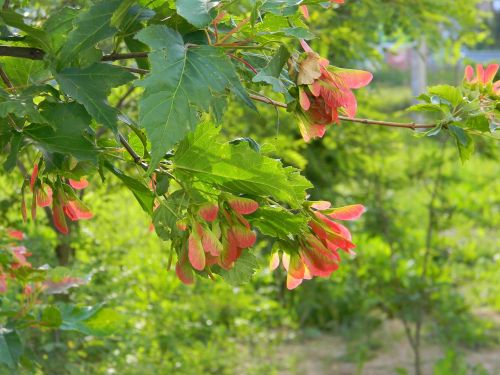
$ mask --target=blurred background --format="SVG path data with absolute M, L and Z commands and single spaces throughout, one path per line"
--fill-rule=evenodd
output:
M 349 123 L 331 127 L 323 139 L 307 145 L 301 140 L 294 117 L 261 104 L 259 114 L 250 113 L 235 102 L 226 113 L 222 129 L 228 137 L 249 136 L 286 163 L 301 168 L 314 185 L 313 198 L 331 200 L 336 206 L 362 202 L 368 209 L 363 219 L 350 225 L 357 248 L 357 258 L 344 260 L 341 269 L 330 278 L 310 280 L 293 291 L 286 291 L 284 271 L 267 271 L 269 245 L 261 242 L 256 248 L 262 266 L 250 284 L 236 285 L 199 279 L 194 287 L 184 287 L 167 267 L 168 245 L 149 231 L 149 221 L 131 194 L 114 180 L 102 185 L 96 177 L 84 195 L 96 218 L 76 225 L 69 237 L 58 236 L 43 217 L 35 224 L 22 225 L 19 211 L 20 176 L 0 176 L 0 216 L 7 226 L 18 227 L 28 233 L 33 264 L 68 265 L 93 276 L 89 284 L 63 297 L 81 304 L 106 303 L 124 316 L 119 328 L 112 337 L 100 338 L 64 333 L 39 334 L 26 338 L 30 350 L 40 359 L 39 374 L 274 374 L 278 375 L 393 374 L 500 374 L 500 173 L 498 141 L 482 138 L 472 159 L 462 166 L 453 142 L 441 137 L 421 138 L 413 132 Z M 399 121 L 412 119 L 404 110 L 427 85 L 440 83 L 459 84 L 466 64 L 500 62 L 500 1 L 441 0 L 397 1 L 373 0 L 350 0 L 333 11 L 311 6 L 310 29 L 323 37 L 311 42 L 312 47 L 336 66 L 364 68 L 374 72 L 374 82 L 366 89 L 357 91 L 360 117 Z M 133 95 L 129 96 L 129 105 L 135 106 Z

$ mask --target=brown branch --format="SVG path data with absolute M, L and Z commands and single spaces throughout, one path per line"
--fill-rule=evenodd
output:
M 4 70 L 0 65 L 0 76 L 2 80 L 2 81 L 8 89 L 15 93 L 16 89 Z M 7 116 L 8 121 L 12 127 L 18 131 L 20 130 L 13 116 L 9 113 Z
M 344 116 L 339 116 L 339 119 L 343 121 L 359 123 L 370 125 L 376 125 L 390 127 L 405 128 L 414 129 L 412 130 L 419 129 L 429 129 L 434 128 L 437 124 L 421 124 L 412 122 L 408 123 L 391 122 L 374 120 L 361 118 L 352 118 Z
M 126 93 L 121 96 L 115 107 L 118 109 L 122 108 L 123 104 L 124 106 L 125 101 L 133 92 L 137 87 L 138 86 L 130 86 L 126 92 Z
M 345 121 L 365 124 L 370 125 L 376 125 L 390 127 L 416 129 L 427 129 L 434 128 L 437 124 L 420 124 L 412 122 L 411 123 L 407 123 L 391 122 L 375 120 L 360 118 L 352 118 L 344 116 L 339 116 L 339 120 Z M 276 107 L 287 108 L 287 104 L 273 100 L 269 98 L 262 96 L 258 95 L 250 94 L 251 99 L 265 103 L 270 104 Z
M 102 61 L 113 61 L 129 59 L 143 58 L 147 58 L 149 53 L 150 52 L 131 52 L 129 53 L 125 53 L 121 54 L 115 53 L 103 56 L 101 60 Z
M 3 68 L 0 67 L 0 76 L 2 80 L 6 87 L 10 89 L 14 89 L 14 86 L 7 75 L 3 69 Z
M 249 94 L 249 97 L 254 100 L 269 104 L 270 104 L 276 107 L 287 108 L 287 104 L 273 100 L 267 97 L 262 96 L 253 94 Z
M 230 38 L 230 36 L 237 32 L 245 25 L 249 22 L 250 22 L 250 18 L 247 18 L 243 20 L 231 30 L 226 34 L 220 40 L 216 45 L 224 43 L 226 40 Z
M 130 67 L 118 65 L 113 65 L 119 67 L 125 70 L 127 70 L 133 73 L 141 74 L 141 75 L 149 73 L 149 70 L 137 68 Z
M 382 121 L 360 118 L 352 118 L 344 116 L 339 116 L 340 120 L 349 122 L 360 123 L 368 125 L 374 125 L 399 128 L 405 128 L 414 130 L 419 129 L 429 129 L 434 128 L 437 124 L 421 124 L 413 122 L 406 123 Z M 42 60 L 45 52 L 37 48 L 4 46 L 0 46 L 0 56 L 7 56 L 25 58 L 36 60 Z M 101 61 L 115 61 L 136 58 L 146 58 L 149 52 L 130 52 L 132 53 L 116 54 L 117 53 L 103 56 Z M 251 99 L 272 105 L 276 107 L 287 108 L 285 103 L 279 102 L 263 96 L 250 94 Z M 225 40 L 232 34 L 236 32 L 250 20 L 245 19 L 221 39 L 221 43 Z M 121 66 L 119 67 L 138 74 L 146 74 L 150 71 L 144 69 Z M 1 79 L 5 82 L 3 75 Z
M 16 57 L 29 59 L 34 60 L 42 60 L 45 54 L 43 50 L 37 48 L 27 47 L 6 46 L 0 45 L 0 56 Z
M 30 47 L 26 47 L 10 46 L 0 45 L 0 56 L 16 57 L 20 58 L 24 58 L 34 60 L 42 60 L 45 55 L 45 51 L 38 48 Z M 114 61 L 130 59 L 141 58 L 148 58 L 148 52 L 132 52 L 128 53 L 119 54 L 115 53 L 103 56 L 100 61 Z
M 233 54 L 229 53 L 227 55 L 232 58 L 240 62 L 246 66 L 248 68 L 255 74 L 258 74 L 257 70 L 247 61 L 242 58 L 239 57 Z

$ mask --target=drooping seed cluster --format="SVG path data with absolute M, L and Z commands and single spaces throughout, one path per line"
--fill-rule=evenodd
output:
M 239 197 L 230 197 L 216 202 L 208 202 L 203 204 L 197 209 L 196 214 L 187 219 L 179 221 L 177 225 L 180 230 L 189 232 L 183 242 L 176 268 L 176 273 L 180 280 L 186 284 L 191 284 L 194 280 L 193 269 L 199 271 L 210 271 L 211 265 L 217 265 L 227 270 L 232 268 L 244 250 L 253 246 L 256 240 L 256 233 L 252 230 L 249 221 L 243 216 L 256 212 L 259 203 L 251 199 Z

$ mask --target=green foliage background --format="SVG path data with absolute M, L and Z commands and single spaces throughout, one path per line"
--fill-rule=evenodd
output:
M 93 275 L 89 284 L 73 291 L 65 298 L 83 305 L 101 302 L 120 314 L 114 333 L 106 338 L 61 333 L 43 333 L 24 338 L 32 354 L 41 365 L 31 371 L 36 374 L 249 374 L 295 373 L 300 358 L 282 355 L 282 342 L 301 343 L 310 332 L 319 331 L 341 335 L 351 348 L 349 360 L 362 363 L 382 344 L 377 341 L 377 330 L 387 319 L 398 319 L 413 324 L 424 315 L 424 339 L 459 353 L 465 347 L 497 346 L 498 327 L 475 316 L 478 309 L 500 312 L 500 237 L 500 198 L 498 145 L 486 139 L 477 145 L 478 152 L 463 166 L 457 159 L 454 145 L 442 139 L 418 139 L 408 131 L 345 124 L 331 128 L 326 137 L 307 146 L 300 138 L 292 117 L 260 104 L 260 115 L 243 108 L 240 103 L 232 103 L 225 114 L 222 131 L 230 137 L 248 136 L 256 139 L 267 153 L 281 156 L 285 163 L 302 169 L 315 186 L 314 197 L 331 200 L 336 206 L 361 202 L 369 209 L 362 220 L 350 226 L 356 238 L 358 256 L 353 260 L 345 260 L 340 270 L 327 280 L 312 280 L 291 292 L 284 290 L 284 272 L 266 270 L 268 249 L 266 242 L 259 245 L 261 267 L 250 284 L 237 286 L 200 279 L 192 289 L 181 284 L 168 268 L 169 247 L 148 230 L 150 223 L 133 196 L 116 181 L 103 186 L 96 178 L 84 197 L 96 214 L 93 220 L 79 224 L 68 239 L 75 251 L 69 262 L 80 271 Z M 351 1 L 333 17 L 324 11 L 312 13 L 311 28 L 330 30 L 312 45 L 323 55 L 329 55 L 335 64 L 379 64 L 378 43 L 386 41 L 407 42 L 423 37 L 432 40 L 431 48 L 445 48 L 450 61 L 461 45 L 483 41 L 488 37 L 470 1 L 441 0 L 389 5 L 380 0 Z M 0 176 L 0 213 L 3 225 L 25 229 L 35 264 L 59 264 L 53 249 L 60 240 L 44 221 L 26 225 L 21 223 L 18 200 L 20 175 Z M 412 100 L 402 77 L 388 70 L 376 72 L 374 85 L 360 93 L 360 116 L 384 119 L 407 119 L 402 111 Z M 444 16 L 457 20 L 460 31 L 449 25 L 453 38 L 442 38 L 433 25 Z

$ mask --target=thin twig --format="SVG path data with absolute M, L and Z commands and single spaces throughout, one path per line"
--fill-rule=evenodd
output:
M 250 22 L 250 18 L 247 18 L 242 21 L 226 34 L 220 40 L 218 44 L 222 44 L 223 43 L 228 39 L 230 38 L 230 36 L 237 32 L 245 25 L 249 22 Z
M 135 73 L 143 75 L 149 73 L 149 70 L 137 68 L 130 67 L 118 65 L 113 65 L 119 67 L 125 70 L 127 70 L 133 73 Z
M 429 129 L 434 128 L 437 124 L 421 124 L 412 122 L 406 123 L 382 121 L 360 118 L 352 118 L 344 116 L 339 116 L 339 120 L 350 122 L 390 127 L 415 129 Z M 42 50 L 35 48 L 22 47 L 0 46 L 0 56 L 8 56 L 32 59 L 37 60 L 43 59 L 44 53 Z M 132 52 L 134 53 L 116 54 L 112 54 L 103 56 L 102 61 L 114 61 L 135 58 L 144 58 L 148 56 L 148 52 Z M 272 105 L 276 107 L 287 108 L 285 103 L 279 102 L 263 96 L 250 94 L 251 99 Z M 223 42 L 247 23 L 249 22 L 249 19 L 245 19 L 233 29 L 224 36 L 216 46 L 225 46 Z M 119 66 L 124 69 L 139 74 L 147 74 L 149 71 L 145 69 L 133 68 L 131 67 Z M 5 80 L 2 74 L 2 79 L 5 84 Z
M 419 129 L 429 129 L 434 128 L 437 124 L 420 124 L 412 122 L 409 123 L 391 122 L 374 120 L 361 118 L 352 118 L 344 116 L 339 116 L 339 119 L 343 121 L 359 123 L 371 125 L 377 125 L 389 127 L 405 128 L 414 129 L 412 130 Z
M 14 89 L 14 86 L 7 75 L 3 69 L 3 68 L 0 67 L 0 76 L 2 80 L 6 87 L 7 87 L 10 89 Z
M 239 57 L 233 54 L 229 53 L 227 55 L 232 58 L 240 62 L 246 66 L 255 74 L 257 74 L 258 73 L 256 69 L 247 61 L 242 58 Z
M 339 116 L 339 119 L 344 121 L 367 124 L 368 125 L 375 125 L 391 127 L 415 129 L 426 129 L 433 128 L 437 125 L 433 124 L 420 124 L 412 122 L 411 123 L 389 122 L 369 119 L 359 118 L 352 118 L 344 116 Z M 262 96 L 253 94 L 249 94 L 249 97 L 254 100 L 269 104 L 270 104 L 276 107 L 287 108 L 287 104 Z
M 138 87 L 131 85 L 124 95 L 121 96 L 115 107 L 118 109 L 122 108 L 123 105 L 125 101 L 132 93 L 132 92 Z
M 4 56 L 24 58 L 35 60 L 42 60 L 45 55 L 45 51 L 38 48 L 31 47 L 27 47 L 11 46 L 0 45 L 0 56 Z M 103 56 L 100 61 L 114 61 L 130 59 L 143 58 L 147 58 L 149 53 L 150 52 L 144 51 L 146 52 L 137 52 L 123 53 L 121 54 L 115 53 Z
M 102 61 L 114 61 L 130 59 L 143 58 L 147 58 L 149 53 L 150 52 L 131 52 L 129 53 L 123 53 L 121 54 L 115 53 L 103 56 L 101 60 Z
M 0 76 L 2 80 L 6 87 L 14 93 L 16 93 L 16 89 L 15 87 L 1 66 L 0 68 Z M 13 116 L 9 113 L 7 116 L 8 121 L 12 127 L 18 131 L 20 131 L 20 129 L 15 120 Z

